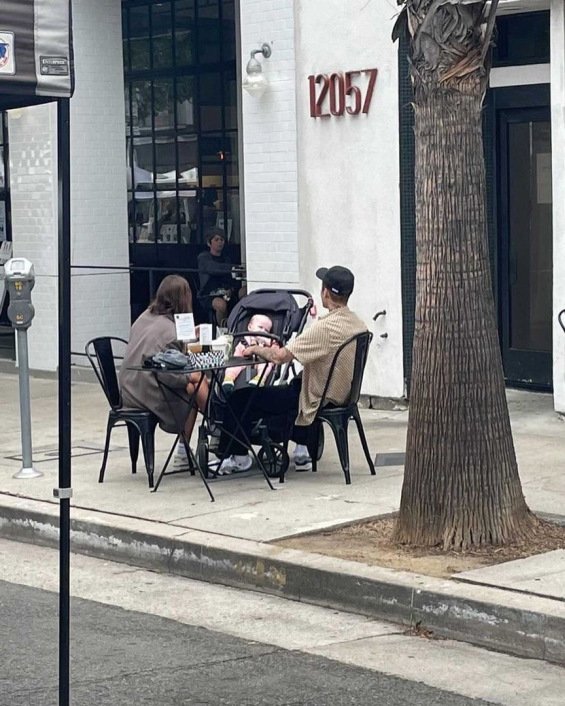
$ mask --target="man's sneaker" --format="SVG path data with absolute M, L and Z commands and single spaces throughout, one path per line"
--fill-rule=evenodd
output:
M 218 470 L 218 475 L 227 475 L 233 473 L 243 472 L 249 470 L 251 467 L 253 462 L 251 457 L 247 454 L 245 455 L 233 455 L 224 460 Z
M 182 442 L 178 442 L 175 451 L 173 458 L 173 470 L 189 470 L 190 466 L 188 458 L 186 451 Z
M 306 446 L 297 444 L 294 451 L 293 460 L 294 458 L 295 471 L 300 472 L 312 471 L 312 461 L 310 457 Z
M 308 456 L 295 456 L 294 459 L 295 471 L 300 472 L 312 471 L 312 459 Z

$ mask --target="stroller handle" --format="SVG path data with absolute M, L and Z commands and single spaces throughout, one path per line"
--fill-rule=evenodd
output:
M 284 344 L 283 339 L 278 335 L 267 332 L 242 331 L 236 333 L 230 334 L 233 338 L 233 340 L 244 338 L 247 336 L 254 336 L 258 338 L 268 338 L 279 343 L 283 346 Z
M 282 291 L 287 292 L 292 295 L 300 295 L 305 297 L 310 300 L 313 300 L 313 297 L 311 293 L 305 290 L 299 289 L 288 289 L 266 288 L 261 289 L 253 290 L 253 294 L 273 293 L 277 293 Z

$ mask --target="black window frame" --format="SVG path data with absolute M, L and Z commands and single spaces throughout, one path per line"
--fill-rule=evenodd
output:
M 154 67 L 155 34 L 153 30 L 155 0 L 122 0 L 122 14 L 124 57 L 124 75 L 126 94 L 126 126 L 127 160 L 130 171 L 128 182 L 128 227 L 130 244 L 149 242 L 156 246 L 165 244 L 159 238 L 159 227 L 155 222 L 160 211 L 158 195 L 161 191 L 173 192 L 176 205 L 176 240 L 165 245 L 180 245 L 187 242 L 187 235 L 182 233 L 182 193 L 193 192 L 196 200 L 195 217 L 195 229 L 190 231 L 188 236 L 190 245 L 202 245 L 205 241 L 205 229 L 213 224 L 204 222 L 205 201 L 213 195 L 212 189 L 216 188 L 223 207 L 216 212 L 222 215 L 224 224 L 239 216 L 239 211 L 232 213 L 229 206 L 240 199 L 238 139 L 237 117 L 234 125 L 228 127 L 226 119 L 227 110 L 231 108 L 237 116 L 237 97 L 235 106 L 226 102 L 228 82 L 233 81 L 237 87 L 237 69 L 235 49 L 235 17 L 224 21 L 224 0 L 207 0 L 217 8 L 219 34 L 218 61 L 200 62 L 199 34 L 203 26 L 198 14 L 203 0 L 169 0 L 159 6 L 168 5 L 171 13 L 170 28 L 175 29 L 175 15 L 182 2 L 185 6 L 191 2 L 194 15 L 194 53 L 192 63 L 179 65 L 175 31 L 171 31 L 171 64 L 167 67 Z M 134 144 L 141 139 L 148 138 L 153 150 L 152 161 L 154 174 L 158 172 L 156 148 L 159 140 L 170 139 L 174 145 L 174 182 L 160 188 L 154 180 L 150 189 L 153 214 L 152 230 L 147 241 L 139 241 L 142 226 L 136 222 L 137 202 L 134 195 L 141 190 L 136 189 L 135 174 Z M 134 40 L 130 19 L 132 10 L 147 7 L 149 33 L 149 67 L 133 69 L 131 44 Z M 200 120 L 202 85 L 205 76 L 220 75 L 221 118 L 219 128 L 207 129 Z M 169 128 L 157 128 L 155 124 L 155 81 L 172 81 L 173 126 Z M 134 127 L 132 87 L 142 80 L 150 85 L 151 125 L 140 133 L 139 127 Z M 199 173 L 195 186 L 179 183 L 179 144 L 188 137 L 193 137 L 196 143 L 197 157 L 195 167 Z M 194 88 L 193 111 L 193 126 L 179 127 L 178 105 L 177 101 L 179 82 L 187 78 L 192 79 Z M 216 187 L 202 185 L 207 163 L 219 169 L 220 184 Z M 219 164 L 206 160 L 202 148 L 206 142 L 216 140 L 219 148 L 216 152 Z M 232 241 L 239 246 L 240 224 L 232 221 Z M 231 153 L 230 146 L 235 146 L 236 157 Z M 230 3 L 236 13 L 236 1 Z M 230 48 L 230 56 L 225 55 Z
M 497 16 L 495 39 L 492 55 L 492 67 L 503 67 L 550 63 L 550 10 L 540 10 L 523 13 L 513 13 Z M 529 53 L 524 50 L 532 42 L 537 42 L 539 53 Z M 512 54 L 508 43 L 519 49 Z

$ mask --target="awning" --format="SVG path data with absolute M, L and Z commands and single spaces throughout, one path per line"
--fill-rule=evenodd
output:
M 71 14 L 71 0 L 0 0 L 0 110 L 44 103 L 59 98 L 70 98 L 74 89 L 74 73 L 72 47 Z

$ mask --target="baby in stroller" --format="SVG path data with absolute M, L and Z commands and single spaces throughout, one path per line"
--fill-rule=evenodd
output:
M 234 357 L 241 357 L 244 351 L 249 345 L 255 345 L 266 346 L 279 345 L 277 341 L 267 336 L 256 335 L 263 333 L 271 334 L 273 323 L 269 316 L 262 314 L 254 314 L 249 321 L 247 328 L 250 334 L 243 337 L 236 346 L 234 350 Z M 245 366 L 230 367 L 226 370 L 222 388 L 223 394 L 231 394 L 235 387 L 236 381 L 242 372 L 249 369 Z M 255 375 L 247 382 L 253 385 L 264 385 L 269 378 L 270 373 L 275 366 L 271 363 L 261 363 L 254 368 Z
M 238 302 L 228 318 L 228 333 L 241 343 L 233 353 L 238 357 L 250 344 L 257 345 L 284 346 L 293 336 L 301 333 L 311 313 L 314 302 L 311 294 L 303 290 L 261 289 L 249 294 Z M 216 453 L 225 412 L 225 405 L 231 392 L 242 385 L 241 368 L 237 367 L 231 370 L 227 367 L 220 394 L 212 393 L 210 401 L 209 422 L 200 426 L 196 456 L 203 472 L 220 475 L 247 470 L 252 464 L 252 457 L 246 457 L 246 463 L 238 469 L 231 469 L 227 462 L 217 469 L 217 462 L 209 466 L 209 453 Z M 283 438 L 275 440 L 266 437 L 264 431 L 257 431 L 251 439 L 251 443 L 261 447 L 257 454 L 267 474 L 282 479 L 288 466 L 288 436 L 285 431 Z M 252 384 L 270 385 L 283 383 L 287 381 L 292 371 L 288 366 L 275 371 L 273 364 L 260 362 L 254 369 Z M 251 342 L 255 338 L 261 341 Z M 290 431 L 292 419 L 288 425 Z

